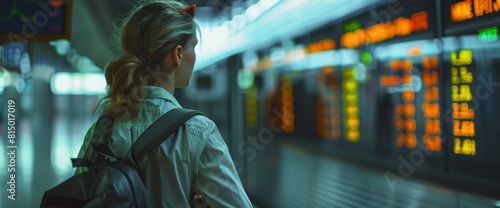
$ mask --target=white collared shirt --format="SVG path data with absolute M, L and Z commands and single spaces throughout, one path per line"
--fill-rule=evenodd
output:
M 203 192 L 211 207 L 252 207 L 243 187 L 226 145 L 218 129 L 213 121 L 204 116 L 195 116 L 189 120 L 175 133 L 167 139 L 141 162 L 146 179 L 145 184 L 153 199 L 152 207 L 189 207 L 191 203 L 192 188 L 196 187 Z M 180 104 L 169 92 L 162 88 L 153 86 L 145 86 L 139 104 L 139 111 L 137 119 L 115 120 L 111 136 L 110 147 L 119 158 L 125 156 L 131 146 L 150 125 L 163 114 L 174 108 L 181 108 Z M 95 127 L 95 123 L 88 131 L 78 156 L 83 157 L 89 145 Z M 77 173 L 84 172 L 85 168 L 78 168 Z

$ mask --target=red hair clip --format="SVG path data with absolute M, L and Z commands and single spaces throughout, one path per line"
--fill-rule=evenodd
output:
M 192 16 L 193 18 L 195 15 L 196 4 L 191 4 L 191 5 L 179 11 L 179 14 L 181 14 L 185 12 Z

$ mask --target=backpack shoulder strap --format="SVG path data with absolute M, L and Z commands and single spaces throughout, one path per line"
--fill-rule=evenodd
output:
M 128 158 L 132 160 L 135 165 L 138 165 L 145 155 L 153 148 L 157 147 L 179 128 L 183 124 L 192 117 L 196 115 L 205 115 L 199 111 L 180 108 L 176 108 L 169 111 L 156 120 L 151 126 L 147 128 L 145 132 L 140 136 L 130 149 L 128 154 Z
M 90 139 L 90 141 L 83 141 L 85 142 L 89 142 L 89 146 L 88 146 L 84 155 L 82 158 L 71 158 L 73 168 L 74 167 L 88 167 L 97 165 L 101 163 L 106 156 L 110 156 L 114 158 L 117 158 L 111 150 L 106 146 L 111 138 L 114 122 L 114 118 L 110 116 L 106 115 L 101 115 L 96 122 L 94 130 Z

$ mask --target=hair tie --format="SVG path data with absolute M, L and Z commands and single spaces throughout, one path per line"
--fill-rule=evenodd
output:
M 145 54 L 141 55 L 136 57 L 138 57 L 140 61 L 140 65 L 144 68 L 150 65 L 151 65 L 152 60 L 150 56 L 148 55 L 150 54 Z

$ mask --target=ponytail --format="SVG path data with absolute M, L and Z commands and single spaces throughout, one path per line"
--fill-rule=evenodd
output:
M 149 84 L 151 76 L 149 73 L 146 73 L 147 61 L 134 55 L 126 54 L 118 59 L 110 61 L 106 68 L 105 75 L 106 81 L 108 84 L 108 93 L 104 98 L 100 100 L 93 112 L 97 112 L 104 104 L 104 114 L 109 115 L 115 118 L 130 117 L 135 118 L 138 113 L 138 99 L 141 95 L 141 88 Z

